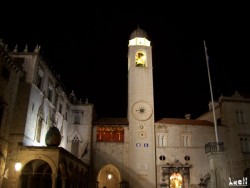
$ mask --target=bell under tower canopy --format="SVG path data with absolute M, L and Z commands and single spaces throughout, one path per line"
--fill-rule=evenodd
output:
M 139 27 L 131 33 L 130 38 L 130 39 L 139 38 L 148 38 L 148 36 L 146 32 Z

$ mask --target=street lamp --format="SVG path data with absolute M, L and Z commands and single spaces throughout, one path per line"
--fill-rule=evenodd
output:
M 109 180 L 113 177 L 112 176 L 111 174 L 107 174 L 109 175 L 107 176 Z
M 15 170 L 18 171 L 20 171 L 22 167 L 22 164 L 20 162 L 16 162 L 15 166 Z

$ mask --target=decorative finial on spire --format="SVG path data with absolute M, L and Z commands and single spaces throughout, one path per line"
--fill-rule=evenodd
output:
M 73 89 L 70 94 L 70 97 L 75 97 L 75 94 Z
M 13 52 L 18 52 L 18 45 L 16 44 L 14 48 Z
M 75 95 L 74 91 L 73 89 L 70 95 L 70 99 L 73 104 L 75 104 L 77 99 Z
M 8 44 L 6 44 L 5 47 L 5 51 L 6 51 L 10 50 L 8 48 Z
M 41 46 L 37 44 L 34 50 L 34 52 L 39 52 L 41 47 Z
M 28 46 L 27 43 L 23 51 L 24 52 L 28 52 Z
M 2 38 L 0 40 L 0 44 L 4 49 L 5 47 L 5 49 L 7 52 L 6 47 L 8 45 L 5 45 Z

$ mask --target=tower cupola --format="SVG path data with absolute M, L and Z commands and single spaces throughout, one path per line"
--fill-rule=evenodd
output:
M 148 40 L 148 36 L 146 32 L 139 27 L 131 33 L 129 42 L 129 46 L 150 46 L 150 41 Z
M 130 38 L 130 39 L 139 38 L 148 38 L 148 36 L 146 32 L 139 27 L 131 33 Z

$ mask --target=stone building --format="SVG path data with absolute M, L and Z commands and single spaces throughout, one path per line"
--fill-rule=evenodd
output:
M 155 123 L 156 133 L 156 151 L 157 177 L 157 181 L 160 186 L 158 187 L 168 187 L 166 186 L 175 187 L 178 185 L 182 187 L 197 187 L 201 182 L 201 178 L 203 178 L 206 186 L 210 186 L 210 182 L 211 178 L 210 171 L 209 160 L 205 153 L 204 146 L 208 143 L 215 142 L 214 125 L 210 122 L 206 120 L 194 120 L 190 119 L 187 115 L 187 119 L 165 118 L 160 120 Z M 225 126 L 221 125 L 217 128 L 222 142 L 226 141 L 225 140 L 225 133 L 226 131 Z
M 86 101 L 78 100 L 74 92 L 67 92 L 56 73 L 55 74 L 40 53 L 39 45 L 31 53 L 26 45 L 21 52 L 16 48 L 11 52 L 5 50 L 3 44 L 0 53 L 1 72 L 0 85 L 0 100 L 1 140 L 0 144 L 1 176 L 1 187 L 56 187 L 123 188 L 138 188 L 142 187 L 153 188 L 191 188 L 206 187 L 219 188 L 228 187 L 233 180 L 242 180 L 242 185 L 246 185 L 246 178 L 250 179 L 249 171 L 250 131 L 249 127 L 250 117 L 250 98 L 237 92 L 229 97 L 222 96 L 214 103 L 216 123 L 214 123 L 213 110 L 210 103 L 208 112 L 193 120 L 189 113 L 183 118 L 163 118 L 155 122 L 154 105 L 152 48 L 146 32 L 138 27 L 130 36 L 128 43 L 128 101 L 127 117 L 94 119 L 94 105 Z M 14 164 L 22 164 L 19 171 L 14 170 Z M 10 81 L 5 82 L 8 76 Z
M 92 152 L 91 175 L 91 188 L 96 186 L 101 187 L 105 186 L 110 187 L 127 187 L 129 182 L 128 183 L 129 175 L 129 136 L 128 138 L 129 131 L 128 122 L 127 118 L 104 118 L 96 120 L 93 123 Z M 110 180 L 107 176 L 110 175 L 109 177 L 113 177 Z
M 0 168 L 0 186 L 1 186 L 3 178 L 7 177 L 8 171 L 5 167 L 8 154 L 8 148 L 10 139 L 9 135 L 12 128 L 12 122 L 14 118 L 14 109 L 16 101 L 19 85 L 19 81 L 23 75 L 22 71 L 14 62 L 7 52 L 7 47 L 1 39 L 0 44 Z
M 250 110 L 250 99 L 249 94 L 245 93 L 241 94 L 237 91 L 231 96 L 221 96 L 215 104 L 215 114 L 218 124 L 224 125 L 226 127 L 225 134 L 225 138 L 224 145 L 225 149 L 223 157 L 223 169 L 224 179 L 227 183 L 239 180 L 246 183 L 246 177 L 248 181 L 247 185 L 250 185 L 250 158 L 249 154 L 250 150 L 250 137 L 249 139 L 250 131 L 249 127 L 250 123 L 250 118 L 249 114 Z M 211 107 L 211 103 L 209 103 L 209 111 L 196 119 L 205 120 L 213 122 L 213 117 Z M 213 172 L 210 173 L 213 174 Z
M 1 61 L 2 74 L 1 86 L 6 85 L 6 68 L 12 73 L 20 69 L 23 75 L 19 80 L 18 77 L 14 80 L 12 74 L 9 74 L 9 88 L 4 88 L 3 101 L 9 105 L 4 111 L 3 121 L 0 128 L 11 127 L 5 130 L 5 134 L 8 135 L 8 140 L 3 137 L 6 142 L 8 147 L 7 151 L 3 151 L 4 160 L 6 164 L 1 166 L 1 171 L 8 172 L 2 182 L 2 187 L 42 187 L 46 185 L 46 187 L 67 186 L 73 182 L 75 186 L 82 187 L 87 185 L 87 181 L 90 158 L 90 153 L 85 151 L 90 151 L 90 143 L 93 105 L 87 102 L 83 102 L 77 99 L 73 91 L 67 94 L 59 78 L 51 69 L 44 58 L 40 54 L 40 48 L 38 45 L 31 53 L 26 45 L 23 51 L 18 51 L 17 45 L 12 52 L 2 52 L 7 54 L 10 61 Z M 11 119 L 9 125 L 5 123 L 5 111 L 9 109 L 8 113 Z M 22 165 L 21 171 L 17 172 L 14 169 L 14 165 L 18 163 Z M 13 61 L 13 66 L 9 64 Z M 48 183 L 44 184 L 44 180 Z M 7 59 L 4 56 L 3 60 Z

